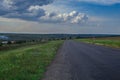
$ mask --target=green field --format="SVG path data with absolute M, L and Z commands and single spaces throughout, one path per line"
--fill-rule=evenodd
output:
M 48 43 L 34 45 L 22 47 L 16 49 L 12 49 L 7 51 L 0 51 L 0 80 L 36 80 L 40 79 L 39 80 L 43 77 L 44 77 L 44 73 L 46 70 L 46 68 L 51 62 L 55 56 L 56 52 L 59 47 L 63 42 L 64 41 L 53 41 L 49 42 L 46 42 Z
M 118 37 L 119 38 L 114 38 L 110 37 L 112 38 L 97 38 L 91 39 L 93 38 L 85 39 L 79 39 L 76 41 L 80 41 L 89 43 L 94 44 L 107 46 L 116 48 L 120 48 L 120 38 Z

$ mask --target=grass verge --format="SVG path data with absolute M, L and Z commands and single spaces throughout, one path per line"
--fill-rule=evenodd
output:
M 55 56 L 55 54 L 58 48 L 62 43 L 64 41 L 52 41 L 47 43 L 34 45 L 27 47 L 29 46 L 22 47 L 17 49 L 6 51 L 0 51 L 0 80 L 35 80 L 42 79 L 42 78 L 44 75 L 45 70 L 46 72 L 46 68 L 51 62 Z
M 77 39 L 77 41 L 80 41 L 94 44 L 107 46 L 116 48 L 120 48 L 120 40 L 116 40 L 118 39 L 115 40 L 111 39 L 112 40 L 108 39 L 110 40 L 106 39 Z

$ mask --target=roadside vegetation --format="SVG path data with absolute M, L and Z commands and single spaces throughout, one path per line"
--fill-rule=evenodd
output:
M 51 42 L 47 42 L 43 44 L 39 44 L 28 46 L 21 47 L 16 49 L 13 49 L 5 51 L 0 51 L 0 80 L 40 80 L 44 77 L 44 73 L 46 70 L 46 68 L 51 62 L 55 56 L 56 52 L 59 47 L 63 42 L 64 41 L 49 41 Z
M 77 41 L 80 41 L 89 43 L 94 44 L 107 46 L 116 48 L 120 48 L 120 37 L 110 37 L 106 38 L 95 38 L 81 39 L 77 39 Z
M 8 51 L 12 49 L 16 49 L 21 47 L 25 47 L 25 46 L 31 46 L 36 44 L 42 44 L 46 42 L 40 42 L 40 41 L 39 42 L 22 42 L 22 43 L 14 43 L 14 44 L 2 44 L 2 43 L 0 44 L 0 51 L 6 51 L 7 49 Z M 47 41 L 46 41 L 47 42 Z

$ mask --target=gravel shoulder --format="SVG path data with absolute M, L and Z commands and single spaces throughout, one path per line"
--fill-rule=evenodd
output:
M 45 77 L 41 80 L 71 80 L 70 67 L 69 61 L 67 61 L 67 57 L 65 52 L 66 42 L 64 42 L 64 43 L 60 48 L 58 51 L 56 56 L 52 63 L 48 68 L 46 74 L 45 72 Z

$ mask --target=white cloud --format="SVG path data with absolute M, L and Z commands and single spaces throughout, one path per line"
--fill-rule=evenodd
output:
M 35 5 L 37 6 L 30 6 L 28 9 L 28 11 L 38 10 L 41 9 L 41 6 Z
M 102 4 L 111 4 L 120 3 L 120 0 L 79 0 L 77 1 L 88 2 L 92 2 Z
M 53 13 L 55 12 L 51 13 L 46 12 L 46 15 L 41 17 L 40 16 L 40 21 L 48 22 L 57 23 L 67 23 L 80 24 L 86 23 L 87 19 L 88 21 L 88 16 L 86 14 L 77 12 L 78 11 L 73 11 L 69 13 Z
M 2 4 L 4 8 L 5 7 L 7 9 L 8 9 L 12 8 L 13 2 L 10 0 L 4 0 Z

